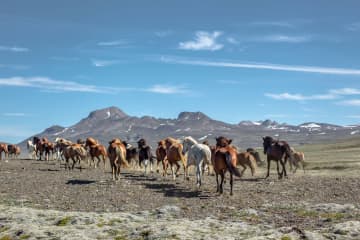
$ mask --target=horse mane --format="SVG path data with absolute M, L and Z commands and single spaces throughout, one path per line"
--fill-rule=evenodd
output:
M 193 138 L 194 137 L 188 136 L 184 138 L 184 143 L 185 141 L 189 141 L 194 144 L 195 144 L 199 143 Z

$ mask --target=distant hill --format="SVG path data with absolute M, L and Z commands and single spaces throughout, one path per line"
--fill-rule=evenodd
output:
M 178 138 L 190 135 L 201 141 L 208 139 L 211 144 L 215 142 L 214 138 L 221 135 L 229 137 L 233 139 L 234 144 L 242 148 L 262 146 L 262 136 L 269 135 L 277 138 L 286 140 L 295 145 L 310 143 L 335 141 L 353 136 L 360 135 L 360 126 L 356 125 L 352 126 L 340 126 L 331 124 L 310 122 L 304 123 L 297 126 L 280 123 L 271 120 L 257 121 L 242 121 L 237 124 L 230 124 L 212 119 L 202 112 L 181 112 L 176 119 L 170 119 L 156 118 L 148 116 L 139 117 L 129 116 L 117 107 L 110 107 L 94 111 L 74 125 L 67 127 L 57 126 L 51 126 L 35 136 L 46 137 L 52 141 L 57 137 L 61 137 L 75 141 L 80 138 L 84 139 L 89 136 L 99 139 L 101 143 L 107 145 L 108 141 L 113 138 L 118 137 L 131 143 L 135 143 L 139 138 L 144 138 L 155 148 L 157 141 L 168 136 Z M 19 144 L 24 149 L 26 146 L 26 140 L 34 136 L 30 136 Z

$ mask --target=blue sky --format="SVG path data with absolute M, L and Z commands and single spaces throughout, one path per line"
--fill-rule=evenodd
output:
M 18 142 L 52 125 L 70 126 L 88 115 L 90 111 L 110 106 L 117 106 L 130 115 L 174 118 L 182 111 L 201 111 L 215 119 L 237 124 L 240 120 L 261 120 L 268 119 L 294 124 L 312 121 L 346 125 L 360 122 L 360 26 L 360 1 L 183 1 L 86 1 L 28 1 L 8 0 L 0 3 L 0 97 L 2 104 L 0 115 L 0 141 Z

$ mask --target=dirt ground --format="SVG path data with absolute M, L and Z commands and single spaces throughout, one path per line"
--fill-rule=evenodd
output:
M 217 219 L 233 221 L 240 218 L 248 222 L 272 224 L 276 227 L 295 226 L 302 229 L 315 229 L 337 220 L 347 221 L 360 219 L 359 212 L 344 212 L 341 216 L 325 215 L 307 210 L 303 206 L 330 203 L 359 205 L 360 199 L 360 176 L 340 176 L 336 174 L 318 175 L 313 172 L 310 174 L 299 171 L 295 174 L 291 174 L 287 179 L 278 180 L 274 169 L 268 179 L 264 179 L 264 169 L 260 169 L 254 178 L 250 176 L 248 170 L 244 177 L 234 181 L 234 196 L 229 196 L 229 181 L 226 182 L 223 195 L 216 194 L 216 183 L 215 176 L 203 176 L 203 185 L 199 191 L 196 187 L 193 171 L 189 180 L 184 180 L 181 174 L 175 182 L 170 175 L 165 178 L 158 173 L 151 173 L 144 175 L 142 171 L 137 170 L 123 169 L 120 180 L 116 182 L 112 181 L 109 165 L 105 173 L 103 168 L 89 169 L 83 162 L 85 169 L 69 171 L 57 162 L 53 161 L 18 160 L 10 159 L 6 163 L 3 159 L 0 164 L 0 204 L 6 205 L 23 206 L 39 209 L 54 209 L 64 211 L 104 212 L 135 212 L 147 210 L 151 211 L 166 205 L 176 205 L 182 210 L 177 213 L 177 217 L 194 220 L 212 217 Z M 253 213 L 243 214 L 245 209 L 252 209 Z M 262 215 L 257 212 L 267 213 Z

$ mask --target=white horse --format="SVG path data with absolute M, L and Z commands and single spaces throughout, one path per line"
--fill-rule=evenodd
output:
M 187 152 L 186 176 L 187 174 L 188 176 L 188 168 L 191 164 L 196 166 L 196 182 L 198 187 L 202 186 L 201 185 L 201 176 L 204 171 L 204 165 L 210 165 L 211 163 L 211 151 L 208 145 L 196 143 L 198 142 L 190 136 L 184 138 L 183 143 L 183 152 L 184 156 Z
M 31 159 L 36 159 L 36 145 L 30 140 L 27 141 L 27 147 L 30 160 Z

